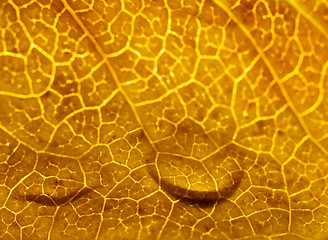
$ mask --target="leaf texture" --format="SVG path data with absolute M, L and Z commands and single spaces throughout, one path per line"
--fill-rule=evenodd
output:
M 42 0 L 1 0 L 0 6 L 0 239 L 273 239 L 328 239 L 328 38 L 328 2 L 324 0 L 298 0 L 272 1 L 256 0 Z

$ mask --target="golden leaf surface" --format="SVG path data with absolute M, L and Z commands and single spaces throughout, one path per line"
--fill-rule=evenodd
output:
M 328 239 L 328 4 L 326 0 L 295 0 L 275 1 L 255 0 L 0 0 L 0 239 L 264 239 Z

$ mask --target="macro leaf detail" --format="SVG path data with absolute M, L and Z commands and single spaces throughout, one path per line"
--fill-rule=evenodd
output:
M 303 0 L 268 1 L 260 0 L 183 0 L 1 0 L 0 8 L 0 239 L 296 239 L 328 239 L 328 38 L 328 2 L 324 0 L 307 1 Z

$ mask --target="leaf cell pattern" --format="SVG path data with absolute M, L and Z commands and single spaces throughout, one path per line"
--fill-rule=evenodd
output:
M 1 0 L 0 5 L 0 231 L 0 239 L 270 239 L 328 239 L 328 17 L 328 2 L 324 0 L 288 0 L 284 1 L 240 0 Z

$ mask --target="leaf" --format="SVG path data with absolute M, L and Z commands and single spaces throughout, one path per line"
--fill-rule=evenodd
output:
M 326 0 L 308 1 L 295 0 L 275 1 L 192 0 L 188 1 L 165 0 L 64 0 L 60 1 L 40 0 L 3 0 L 0 4 L 0 72 L 0 239 L 328 239 L 328 233 L 328 95 L 328 47 L 328 4 Z

